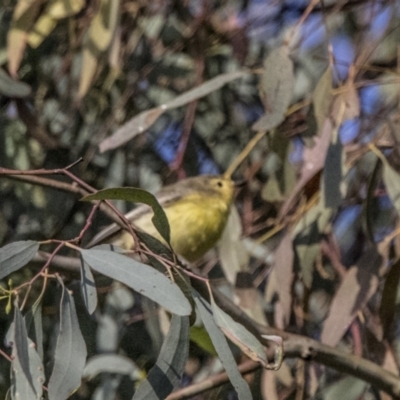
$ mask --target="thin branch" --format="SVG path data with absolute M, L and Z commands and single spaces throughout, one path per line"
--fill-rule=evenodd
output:
M 167 397 L 166 400 L 178 400 L 187 399 L 207 391 L 218 387 L 229 382 L 229 378 L 225 371 L 221 373 L 213 376 L 212 376 L 198 383 L 189 386 L 182 389 L 178 390 Z M 251 360 L 249 360 L 239 365 L 238 368 L 241 374 L 244 375 L 249 374 L 261 368 L 260 364 Z

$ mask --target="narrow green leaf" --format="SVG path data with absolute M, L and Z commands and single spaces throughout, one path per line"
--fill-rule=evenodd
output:
M 80 386 L 87 355 L 86 345 L 81 332 L 78 321 L 74 301 L 69 291 L 62 286 L 62 294 L 60 308 L 60 318 L 59 329 L 54 358 L 54 367 L 48 383 L 48 395 L 50 400 L 62 400 L 66 399 Z
M 170 245 L 170 229 L 167 217 L 164 210 L 158 202 L 155 196 L 145 190 L 137 188 L 111 188 L 109 189 L 105 189 L 89 195 L 81 199 L 82 201 L 105 200 L 120 200 L 143 203 L 151 207 L 154 213 L 152 220 L 155 227 L 165 241 Z
M 88 264 L 81 259 L 81 279 L 80 283 L 82 295 L 85 306 L 90 314 L 93 314 L 97 306 L 97 294 L 96 287 L 93 275 Z
M 8 275 L 16 271 L 27 264 L 33 257 L 36 253 L 39 247 L 39 243 L 34 241 L 19 241 L 8 244 L 0 249 L 0 279 L 2 279 Z
M 36 301 L 29 311 L 27 313 L 24 318 L 29 338 L 35 343 L 35 345 L 38 353 L 41 359 L 43 359 L 43 338 L 42 315 L 42 305 L 41 301 Z
M 192 293 L 198 310 L 205 327 L 209 334 L 221 362 L 232 384 L 238 395 L 239 400 L 250 400 L 253 398 L 249 387 L 247 383 L 243 378 L 239 371 L 232 352 L 224 335 L 217 325 L 214 318 L 210 304 L 193 289 Z
M 191 312 L 191 306 L 179 287 L 165 276 L 148 265 L 141 263 L 120 254 L 109 251 L 92 249 L 88 250 L 81 249 L 81 253 L 85 261 L 95 270 L 109 277 L 122 282 L 136 291 L 156 302 L 170 311 L 178 315 L 189 315 Z
M 15 308 L 13 334 L 13 349 L 12 353 L 13 357 L 11 368 L 12 368 L 12 386 L 13 394 L 12 398 L 29 399 L 42 399 L 42 386 L 44 382 L 44 369 L 40 358 L 35 349 L 34 345 L 27 336 L 26 326 L 17 304 L 15 304 Z
M 171 321 L 170 328 L 167 337 L 166 337 L 155 365 L 150 371 L 147 378 L 138 388 L 132 400 L 147 400 L 158 399 L 163 400 L 180 384 L 188 356 L 189 346 L 189 318 L 175 315 L 173 315 Z

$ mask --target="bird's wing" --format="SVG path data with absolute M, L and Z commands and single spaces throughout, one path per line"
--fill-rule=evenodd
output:
M 121 227 L 118 223 L 113 223 L 102 230 L 90 241 L 86 247 L 90 248 L 102 243 L 123 229 Z M 137 207 L 126 214 L 125 213 L 125 217 L 131 221 L 133 221 L 143 215 L 150 211 L 150 207 L 144 204 Z

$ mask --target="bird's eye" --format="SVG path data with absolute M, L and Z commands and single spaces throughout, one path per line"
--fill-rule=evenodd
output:
M 222 186 L 223 188 L 223 183 L 221 181 L 217 181 L 217 186 L 221 188 Z

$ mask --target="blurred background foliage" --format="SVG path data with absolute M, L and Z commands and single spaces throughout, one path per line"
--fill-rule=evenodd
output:
M 221 243 L 218 263 L 214 252 L 203 261 L 211 276 L 228 278 L 220 284 L 255 320 L 316 338 L 351 353 L 369 358 L 397 375 L 399 371 L 399 302 L 397 298 L 399 245 L 397 233 L 400 189 L 398 143 L 400 139 L 399 98 L 400 6 L 396 0 L 337 1 L 266 0 L 186 1 L 74 0 L 3 0 L 0 6 L 0 167 L 18 170 L 63 168 L 81 157 L 85 160 L 72 171 L 93 187 L 139 186 L 152 192 L 177 179 L 207 173 L 223 173 L 258 131 L 268 130 L 233 175 L 248 182 L 236 199 L 242 226 L 231 233 L 247 256 L 234 254 Z M 81 231 L 90 209 L 73 195 L 38 185 L 0 178 L 0 244 L 26 239 L 73 238 Z M 386 398 L 367 383 L 312 363 L 288 360 L 281 370 L 251 377 L 256 398 L 272 398 L 371 399 Z M 144 315 L 146 307 L 124 293 L 126 303 L 113 318 L 118 319 L 118 339 L 125 354 L 146 369 L 153 361 L 163 337 Z M 215 78 L 245 69 L 250 73 L 186 104 L 141 121 L 149 126 L 121 146 L 99 150 L 99 144 L 140 113 L 162 107 L 180 95 Z M 338 123 L 338 141 L 332 140 L 327 152 L 311 151 L 323 141 L 327 116 L 335 116 L 334 99 L 344 92 L 344 110 Z M 194 345 L 185 383 L 214 372 L 210 355 Z M 97 351 L 95 343 L 96 322 L 81 320 L 93 355 L 102 348 L 102 332 L 97 331 Z M 300 181 L 305 166 L 324 164 L 326 169 L 314 168 L 289 208 L 284 208 Z M 52 335 L 51 323 L 55 312 L 54 292 L 46 295 L 49 349 Z M 3 394 L 8 385 L 8 362 L 1 360 L 0 384 Z M 72 398 L 97 398 L 94 386 L 86 385 Z M 261 116 L 279 107 L 277 120 L 266 124 Z M 232 394 L 228 388 L 200 398 L 229 398 Z M 88 235 L 93 234 L 108 221 L 99 214 Z M 275 97 L 270 92 L 276 81 L 287 87 Z M 103 306 L 103 319 L 116 292 L 111 290 Z M 129 398 L 124 380 L 119 389 L 119 399 Z M 3 304 L 1 331 L 8 326 Z M 16 280 L 27 280 L 31 272 L 24 270 Z M 286 54 L 281 45 L 288 42 L 291 52 Z M 74 276 L 65 275 L 73 289 Z M 120 210 L 127 211 L 127 205 L 117 203 Z M 232 262 L 236 265 L 234 273 L 228 273 Z

